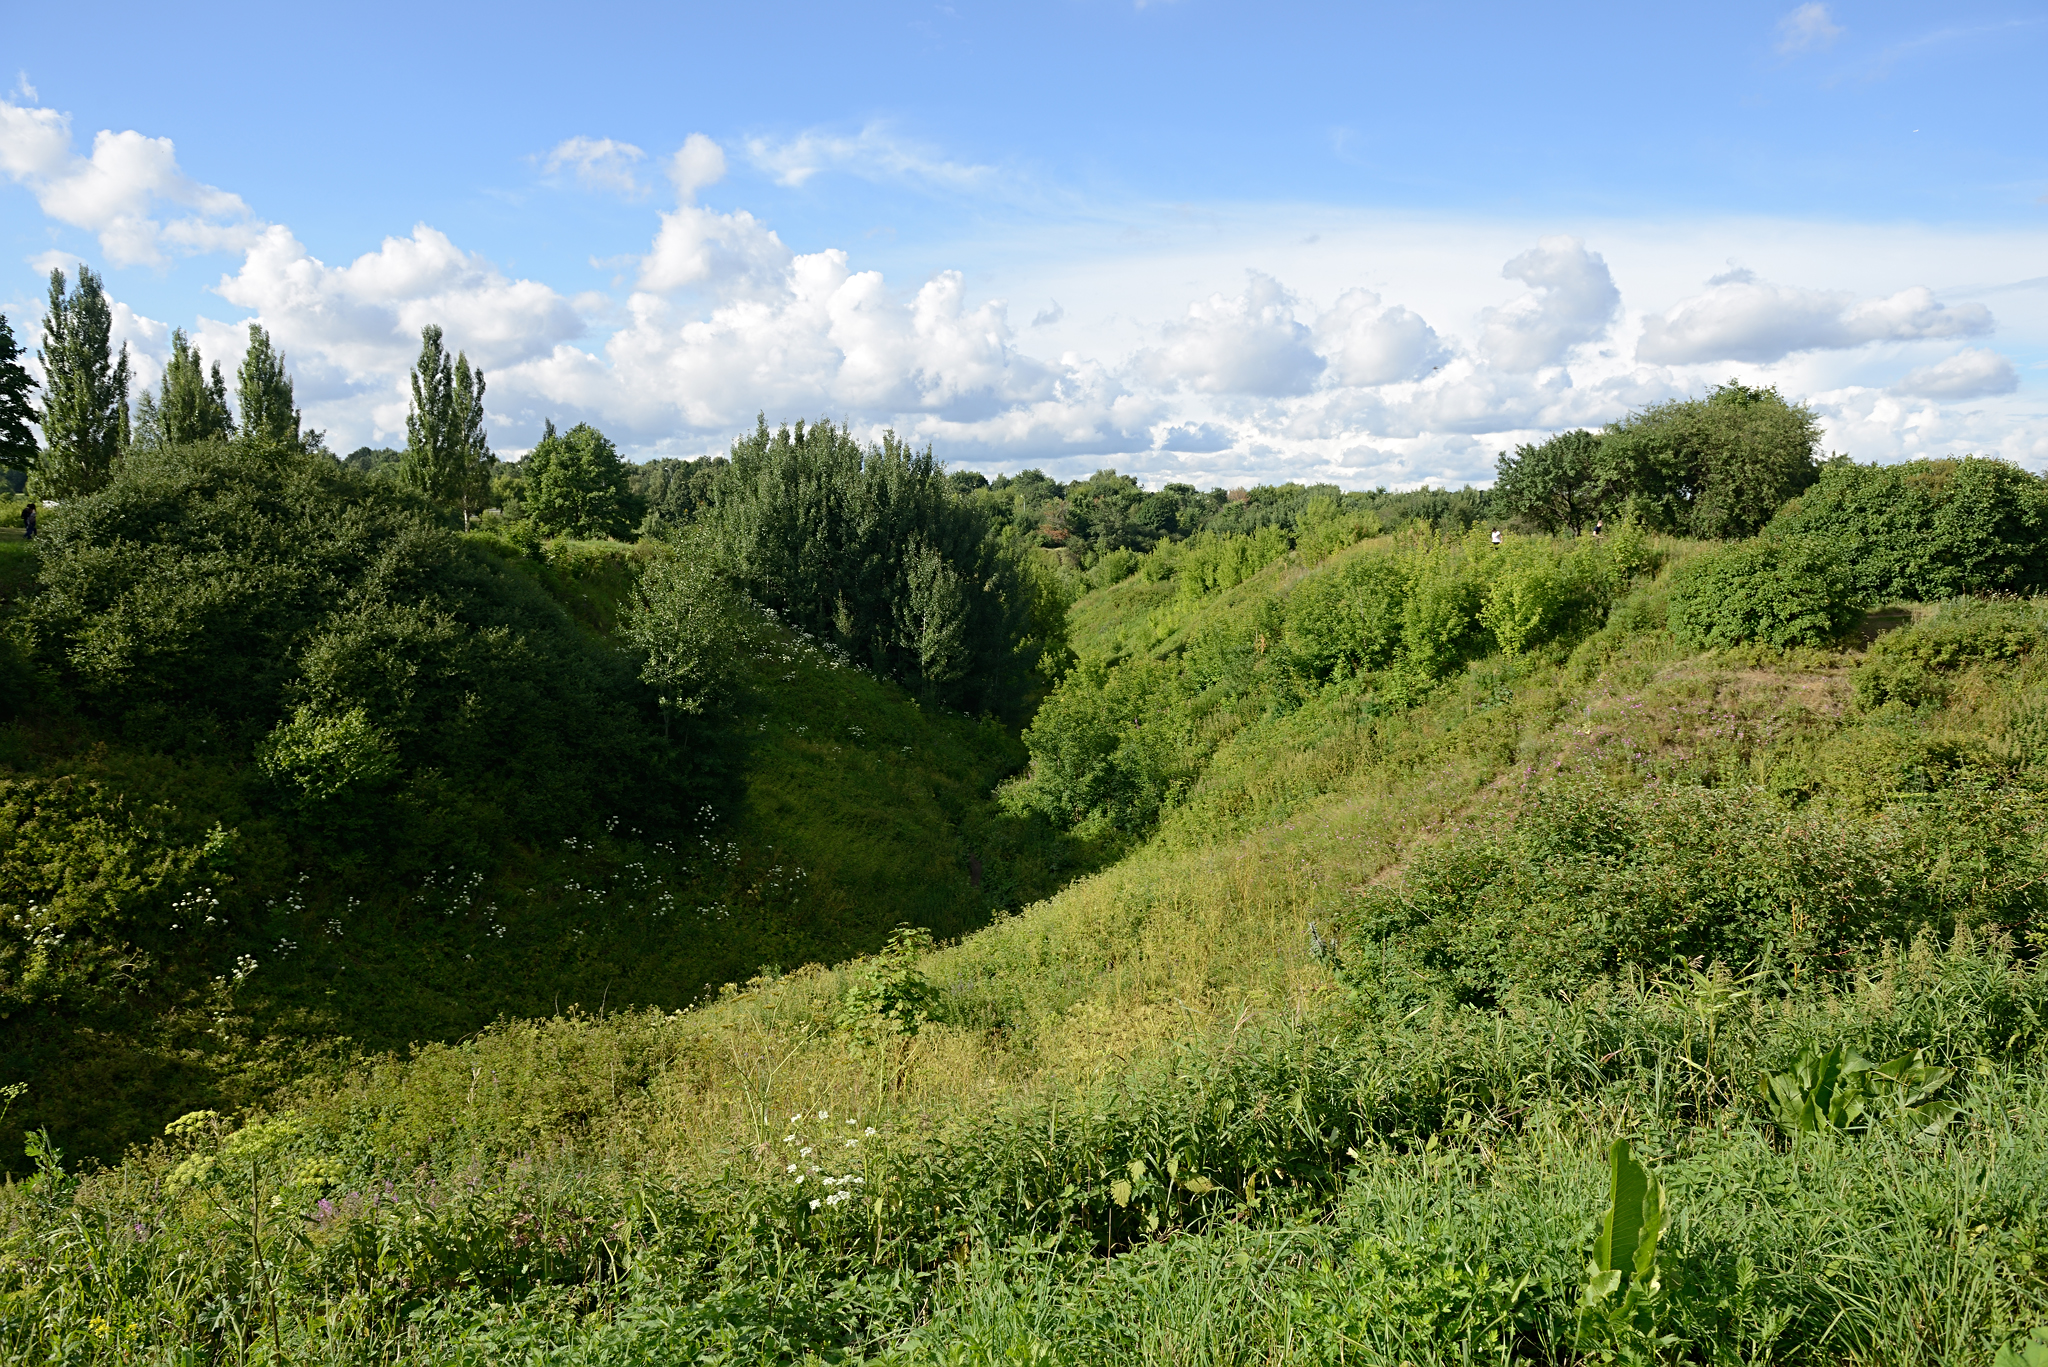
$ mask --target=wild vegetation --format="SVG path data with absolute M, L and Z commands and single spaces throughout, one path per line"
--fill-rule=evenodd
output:
M 723 462 L 624 472 L 601 433 L 573 429 L 465 534 L 461 490 L 423 491 L 418 460 L 340 462 L 309 441 L 233 435 L 124 451 L 100 486 L 50 509 L 37 543 L 0 540 L 4 691 L 0 1116 L 30 1132 L 0 1204 L 0 1338 L 10 1359 L 118 1363 L 1865 1362 L 2035 1366 L 2048 1357 L 2041 1191 L 2048 1183 L 2048 668 L 2041 479 L 1998 462 L 1820 463 L 1792 405 L 1729 389 L 1569 441 L 1555 467 L 1670 472 L 1545 525 L 1501 494 L 1167 493 L 1171 524 L 1108 472 L 1051 493 L 946 473 L 932 456 L 820 425 L 756 431 Z M 634 544 L 550 531 L 566 490 L 598 491 Z

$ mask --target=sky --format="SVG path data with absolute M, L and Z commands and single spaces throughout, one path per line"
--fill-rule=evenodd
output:
M 2048 6 L 1995 0 L 1687 6 L 1160 2 L 497 6 L 95 5 L 89 26 L 63 7 L 6 0 L 0 58 L 0 309 L 33 352 L 51 268 L 101 272 L 141 382 L 156 381 L 176 327 L 231 371 L 258 321 L 285 351 L 308 419 L 336 450 L 403 444 L 408 371 L 429 322 L 485 370 L 492 444 L 514 457 L 551 421 L 594 423 L 634 459 L 719 453 L 756 421 L 830 418 L 870 437 L 891 428 L 956 467 L 1083 476 L 1099 468 L 1206 487 L 1299 479 L 1360 488 L 1487 483 L 1500 451 L 1730 381 L 1773 385 L 1823 418 L 1826 448 L 1869 462 L 1977 452 L 2048 470 Z

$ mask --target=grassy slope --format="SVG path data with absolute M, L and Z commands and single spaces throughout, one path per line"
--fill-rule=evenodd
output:
M 2004 746 L 2048 695 L 2043 661 L 1965 677 L 1945 707 L 1908 716 L 1857 714 L 1847 705 L 1855 652 L 1686 658 L 1658 631 L 1612 627 L 1563 657 L 1481 661 L 1411 710 L 1385 712 L 1336 687 L 1289 715 L 1256 720 L 1224 746 L 1189 799 L 1135 854 L 925 959 L 921 969 L 944 992 L 949 1022 L 875 1049 L 830 1028 L 839 1001 L 864 968 L 806 969 L 686 1014 L 519 1022 L 361 1074 L 337 1093 L 301 1097 L 309 1124 L 346 1150 L 372 1146 L 382 1169 L 514 1171 L 608 1213 L 647 1199 L 638 1173 L 715 1178 L 771 1154 L 791 1112 L 823 1110 L 931 1136 L 1029 1127 L 1068 1110 L 1104 1126 L 1101 1153 L 1140 1144 L 1147 1076 L 1199 1076 L 1270 1037 L 1284 1053 L 1338 1002 L 1339 984 L 1310 954 L 1309 922 L 1341 923 L 1365 885 L 1392 877 L 1417 846 L 1462 823 L 1505 820 L 1533 785 L 1574 770 L 1623 788 L 1684 781 L 1765 782 L 1786 763 L 1830 765 L 1843 787 L 1883 790 L 1882 756 L 1930 733 Z M 1637 1080 L 1597 1090 L 1612 1057 L 1595 1057 L 1583 1033 L 1604 1008 L 1597 1001 L 1566 1023 L 1501 1021 L 1499 1046 L 1511 1089 L 1563 1067 L 1598 1092 L 1579 1117 L 1539 1101 L 1505 1132 L 1482 1128 L 1468 1156 L 1390 1149 L 1354 1184 L 1337 1221 L 1269 1235 L 1228 1223 L 1200 1239 L 1140 1248 L 1098 1274 L 1056 1261 L 971 1261 L 949 1297 L 902 1308 L 903 1321 L 938 1314 L 940 1337 L 985 1334 L 993 1359 L 1006 1343 L 1042 1338 L 1078 1344 L 1079 1360 L 1315 1360 L 1341 1330 L 1354 1350 L 1382 1330 L 1387 1295 L 1417 1314 L 1415 1274 L 1458 1304 L 1496 1240 L 1538 1239 L 1566 1282 L 1578 1274 L 1567 1251 L 1599 1193 L 1598 1146 L 1619 1128 L 1666 1125 Z M 1922 1159 L 1883 1147 L 1807 1156 L 1791 1186 L 1766 1145 L 1738 1145 L 1691 1174 L 1708 1263 L 1727 1264 L 1731 1219 L 1803 1277 L 1802 1245 L 1781 1231 L 1845 1220 L 1843 1239 L 1870 1240 L 1895 1217 L 1853 1215 Z M 1946 969 L 1917 961 L 1872 976 L 1799 1029 L 1840 1032 L 1893 1011 Z M 1159 588 L 1132 580 L 1083 600 L 1074 613 L 1079 649 L 1108 653 L 1140 631 Z M 1913 1197 L 1968 1209 L 2009 1197 L 2015 1161 L 2040 1168 L 2048 1137 L 2022 1123 L 1975 1188 Z M 1946 1334 L 1950 1320 L 1817 1277 L 1808 1292 L 1828 1315 L 1831 1296 L 1869 1294 L 1845 1335 L 1888 1321 Z M 813 777 L 850 762 L 810 731 L 786 750 L 791 774 L 778 799 L 802 806 Z M 1426 1313 L 1424 1337 L 1361 1354 L 1360 1360 L 1431 1360 L 1456 1350 Z M 1689 1030 L 1686 998 L 1637 1000 L 1643 1030 L 1676 1039 Z M 1360 1237 L 1411 1263 L 1314 1265 Z M 1757 1195 L 1718 1208 L 1697 1192 L 1725 1182 Z M 1482 1045 L 1443 1023 L 1443 1047 L 1459 1060 Z M 1235 1292 L 1256 1269 L 1275 1292 L 1252 1305 Z M 1403 1046 L 1427 1060 L 1439 1027 L 1425 1023 Z M 2036 1104 L 2017 1094 L 1986 1112 L 2025 1119 Z M 1260 578 L 1268 586 L 1302 571 L 1278 564 Z M 1880 1264 L 1899 1255 L 1873 1241 L 1865 1252 Z M 828 726 L 772 712 L 768 724 Z M 1665 1158 L 1684 1177 L 1684 1149 Z
M 957 937 L 999 911 L 1050 891 L 1073 867 L 1071 842 L 998 812 L 988 794 L 1025 757 L 1016 739 L 995 727 L 921 708 L 898 687 L 846 667 L 788 632 L 769 627 L 748 667 L 749 687 L 731 723 L 745 745 L 739 801 L 682 830 L 574 829 L 542 848 L 481 841 L 489 856 L 423 869 L 360 868 L 341 877 L 300 872 L 287 834 L 252 805 L 244 778 L 222 765 L 160 758 L 119 746 L 60 716 L 32 716 L 0 729 L 0 777 L 73 775 L 102 782 L 138 809 L 165 803 L 169 826 L 195 838 L 217 821 L 239 833 L 234 869 L 245 933 L 185 966 L 198 987 L 162 985 L 128 1029 L 79 1029 L 58 1018 L 10 1021 L 0 1028 L 0 1068 L 31 1087 L 14 1116 L 49 1128 L 73 1153 L 110 1155 L 195 1105 L 243 1106 L 314 1061 L 464 1036 L 500 1017 L 691 1003 L 721 984 L 875 949 L 899 922 Z M 631 581 L 619 549 L 579 546 L 549 564 L 522 562 L 590 629 L 606 630 Z M 33 557 L 17 538 L 0 540 L 0 595 L 24 589 Z M 237 952 L 260 963 L 244 981 L 229 977 Z M 981 859 L 981 886 L 970 879 L 971 857 Z

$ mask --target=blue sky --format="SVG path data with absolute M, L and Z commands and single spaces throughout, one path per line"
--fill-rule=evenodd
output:
M 180 325 L 229 363 L 257 318 L 285 345 L 312 421 L 340 448 L 402 440 L 403 377 L 422 322 L 437 322 L 489 372 L 493 439 L 508 454 L 529 445 L 543 419 L 595 421 L 637 456 L 718 451 L 753 417 L 827 416 L 911 434 L 957 464 L 1078 474 L 1109 464 L 1155 483 L 1319 478 L 1354 486 L 1486 479 L 1497 449 L 1734 377 L 1777 385 L 1823 414 L 1831 448 L 1874 460 L 1977 449 L 2048 467 L 2048 151 L 2041 142 L 2048 9 L 2018 4 L 1633 6 L 1287 6 L 1124 4 L 477 8 L 370 5 L 301 14 L 267 6 L 97 7 L 88 29 L 56 6 L 10 12 L 0 53 L 0 307 L 31 342 L 46 270 L 81 260 L 103 271 L 145 375 Z

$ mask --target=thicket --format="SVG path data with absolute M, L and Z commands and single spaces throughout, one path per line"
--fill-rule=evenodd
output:
M 769 430 L 764 419 L 752 436 L 736 443 L 708 515 L 706 541 L 735 585 L 804 631 L 831 638 L 861 665 L 970 713 L 1014 713 L 1034 687 L 1041 657 L 1061 646 L 1064 602 L 1017 546 L 1000 537 L 982 507 L 958 498 L 929 449 L 918 453 L 890 436 L 868 448 L 829 422 Z
M 20 623 L 24 647 L 63 698 L 134 745 L 160 751 L 218 756 L 268 778 L 267 801 L 304 807 L 314 825 L 359 803 L 391 802 L 435 814 L 459 791 L 467 822 L 532 834 L 585 810 L 677 813 L 689 799 L 692 753 L 666 741 L 628 660 L 581 637 L 560 606 L 500 559 L 443 528 L 431 509 L 387 486 L 351 479 L 323 457 L 249 443 L 211 443 L 130 454 L 105 489 L 72 501 L 40 539 L 40 588 Z M 379 821 L 348 837 L 371 840 Z
M 1815 485 L 1775 515 L 1769 529 L 1774 535 L 1811 537 L 1838 558 L 1858 601 L 1871 604 L 1902 600 L 1931 602 L 1966 594 L 2037 593 L 2048 588 L 2048 481 L 2000 459 L 1963 458 L 1862 466 L 1841 458 L 1825 464 Z
M 1072 827 L 1142 834 L 1196 782 L 1221 744 L 1258 718 L 1285 715 L 1325 688 L 1354 693 L 1381 707 L 1404 707 L 1473 660 L 1494 652 L 1513 657 L 1564 647 L 1604 624 L 1611 606 L 1657 563 L 1650 545 L 1631 524 L 1606 537 L 1566 541 L 1510 536 L 1497 546 L 1483 530 L 1452 538 L 1417 526 L 1398 535 L 1368 537 L 1378 518 L 1345 515 L 1331 504 L 1322 518 L 1309 520 L 1297 546 L 1275 526 L 1241 538 L 1203 536 L 1146 555 L 1130 587 L 1157 584 L 1171 593 L 1149 614 L 1136 648 L 1089 655 L 1047 697 L 1024 735 L 1033 757 L 1031 772 L 1006 791 L 1006 802 Z
M 1666 401 L 1636 412 L 1598 433 L 1574 430 L 1500 456 L 1493 500 L 1502 517 L 1519 517 L 1539 530 L 1577 533 L 1599 519 L 1632 519 L 1652 529 L 1700 539 L 1727 539 L 1751 536 L 1768 523 L 1784 503 L 1814 483 L 1818 467 L 1819 420 L 1806 406 L 1787 402 L 1773 389 L 1756 389 L 1731 380 L 1700 399 Z

